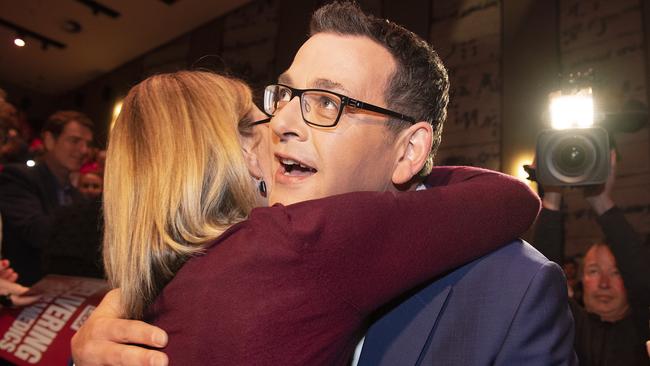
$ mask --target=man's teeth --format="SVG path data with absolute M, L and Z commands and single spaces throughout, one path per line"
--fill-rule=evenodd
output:
M 306 169 L 312 169 L 311 167 L 304 165 L 298 162 L 294 161 L 290 159 L 280 159 L 281 163 L 285 165 L 297 165 L 301 168 Z
M 284 166 L 284 170 L 283 175 L 291 175 L 292 172 L 302 175 L 317 172 L 314 168 L 307 166 L 291 159 L 285 158 L 280 158 L 280 163 Z

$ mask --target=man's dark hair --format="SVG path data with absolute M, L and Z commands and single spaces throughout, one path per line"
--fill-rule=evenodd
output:
M 441 134 L 449 97 L 449 82 L 447 72 L 438 55 L 427 42 L 412 32 L 397 24 L 365 13 L 353 2 L 334 2 L 317 9 L 312 16 L 310 27 L 310 36 L 320 33 L 332 33 L 341 35 L 364 36 L 378 43 L 387 49 L 396 61 L 396 70 L 389 79 L 385 92 L 385 98 L 389 109 L 411 116 L 418 121 L 427 121 L 433 126 L 434 136 L 433 145 L 428 160 L 419 175 L 427 175 L 433 165 L 433 158 L 441 141 Z M 398 132 L 411 125 L 406 122 L 390 118 L 388 125 L 391 131 Z
M 88 128 L 92 131 L 94 126 L 92 120 L 87 116 L 84 113 L 72 110 L 65 110 L 61 111 L 58 111 L 49 116 L 42 128 L 41 133 L 50 132 L 57 139 L 67 124 L 74 121 Z

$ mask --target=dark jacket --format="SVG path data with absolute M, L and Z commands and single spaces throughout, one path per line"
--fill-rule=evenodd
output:
M 631 365 L 650 365 L 644 342 L 650 338 L 648 330 L 648 315 L 650 303 L 650 261 L 646 250 L 641 243 L 640 239 L 619 208 L 614 207 L 596 219 L 605 234 L 607 243 L 615 258 L 626 288 L 630 305 L 630 311 L 627 317 L 615 323 L 601 321 L 597 315 L 589 313 L 583 307 L 572 301 L 571 306 L 576 323 L 575 349 L 582 365 Z M 535 245 L 543 253 L 549 253 L 560 262 L 563 249 L 562 233 L 563 229 L 563 217 L 562 212 L 543 209 L 538 221 L 535 233 Z
M 30 285 L 37 281 L 42 275 L 40 262 L 41 254 L 41 249 L 49 239 L 54 215 L 59 207 L 58 196 L 59 185 L 56 179 L 44 163 L 30 168 L 23 164 L 11 164 L 5 166 L 0 175 L 0 210 L 3 220 L 3 233 L 2 256 L 10 260 L 13 268 L 19 273 L 21 284 Z M 83 199 L 77 190 L 72 189 L 70 193 L 73 201 L 78 202 Z

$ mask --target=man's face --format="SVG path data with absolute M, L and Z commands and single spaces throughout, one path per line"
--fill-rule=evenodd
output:
M 309 126 L 303 120 L 300 108 L 300 100 L 296 97 L 275 114 L 271 122 L 273 159 L 272 166 L 273 175 L 270 184 L 270 202 L 288 204 L 353 191 L 381 191 L 393 189 L 391 178 L 395 165 L 396 148 L 391 133 L 386 126 L 387 117 L 362 110 L 344 109 L 337 126 L 326 128 Z M 279 78 L 279 82 L 299 89 L 314 88 L 330 90 L 377 106 L 386 107 L 384 93 L 389 77 L 395 68 L 395 61 L 386 49 L 366 37 L 343 36 L 326 33 L 320 33 L 313 36 L 301 47 L 289 69 Z
M 54 137 L 51 133 L 45 132 L 44 137 L 44 141 L 49 160 L 56 165 L 69 171 L 75 171 L 79 170 L 89 149 L 89 146 L 92 140 L 92 131 L 88 128 L 75 121 L 71 121 L 66 124 L 58 138 Z
M 603 245 L 599 245 L 591 248 L 587 253 L 584 260 L 583 284 L 584 292 L 584 302 L 587 310 L 600 316 L 603 320 L 612 321 L 620 320 L 624 316 L 629 306 L 627 297 L 627 293 L 621 276 L 616 265 L 616 261 L 613 255 L 607 246 Z

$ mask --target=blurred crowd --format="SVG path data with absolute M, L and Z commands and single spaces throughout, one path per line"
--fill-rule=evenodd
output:
M 2 257 L 11 261 L 12 271 L 18 274 L 20 283 L 29 286 L 48 274 L 76 275 L 103 278 L 100 249 L 101 237 L 100 213 L 105 152 L 94 145 L 93 136 L 94 125 L 92 120 L 81 112 L 69 110 L 57 111 L 49 116 L 38 134 L 33 130 L 25 115 L 12 104 L 4 91 L 0 91 L 0 218 L 3 230 L 0 239 Z

